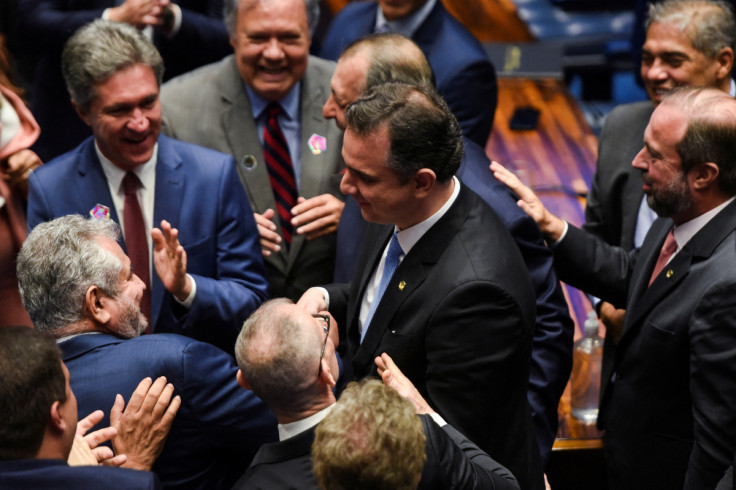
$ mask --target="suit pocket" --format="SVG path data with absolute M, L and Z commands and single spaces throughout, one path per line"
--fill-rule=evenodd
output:
M 676 333 L 657 326 L 653 322 L 648 322 L 645 326 L 646 333 L 647 337 L 653 340 L 660 342 L 674 342 L 677 336 Z

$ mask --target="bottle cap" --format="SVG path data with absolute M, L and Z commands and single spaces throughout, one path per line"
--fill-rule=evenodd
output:
M 597 316 L 594 311 L 590 311 L 587 318 L 584 323 L 585 336 L 590 336 L 598 333 L 599 329 L 599 321 Z

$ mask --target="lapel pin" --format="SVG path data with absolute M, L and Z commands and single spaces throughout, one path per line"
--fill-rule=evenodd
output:
M 98 203 L 89 211 L 90 216 L 95 219 L 110 219 L 110 208 Z
M 308 141 L 308 146 L 312 154 L 318 155 L 326 151 L 326 138 L 317 134 L 312 134 Z
M 671 278 L 674 274 L 674 271 L 672 269 L 668 269 L 666 272 L 666 277 L 667 279 Z
M 404 290 L 406 286 L 406 282 L 404 281 L 400 281 L 399 286 L 398 284 L 399 291 L 403 291 Z
M 257 166 L 257 159 L 252 155 L 245 155 L 239 163 L 242 168 L 246 171 L 250 171 L 254 170 Z

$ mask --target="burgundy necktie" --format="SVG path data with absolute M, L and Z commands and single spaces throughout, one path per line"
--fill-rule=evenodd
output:
M 146 286 L 141 302 L 141 310 L 148 320 L 149 326 L 146 333 L 151 333 L 152 321 L 150 316 L 151 304 L 151 295 L 149 271 L 149 256 L 146 230 L 140 205 L 138 199 L 137 191 L 142 184 L 135 173 L 128 171 L 123 179 L 123 183 L 125 195 L 123 216 L 124 220 L 125 241 L 128 254 L 133 266 L 134 273 L 143 281 Z
M 278 103 L 271 102 L 266 110 L 267 118 L 264 130 L 264 154 L 270 181 L 276 204 L 276 211 L 280 220 L 282 231 L 282 235 L 287 247 L 290 245 L 294 229 L 290 222 L 292 218 L 291 209 L 296 205 L 297 195 L 295 176 L 287 142 L 280 128 L 277 118 L 282 109 Z
M 677 250 L 677 243 L 675 239 L 673 229 L 671 229 L 667 235 L 654 268 L 649 284 L 650 285 L 664 268 L 670 258 Z

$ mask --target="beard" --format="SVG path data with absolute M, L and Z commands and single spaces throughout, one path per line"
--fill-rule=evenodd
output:
M 650 193 L 646 198 L 648 206 L 660 217 L 671 217 L 675 215 L 680 214 L 692 208 L 693 204 L 686 176 L 681 174 L 679 178 L 671 180 L 659 188 L 652 187 Z M 645 182 L 649 183 L 645 173 L 643 176 Z
M 139 336 L 145 331 L 148 326 L 148 321 L 141 311 L 140 306 L 131 299 L 127 297 L 120 297 L 116 300 L 121 308 L 117 331 L 118 336 L 125 339 L 131 339 Z

